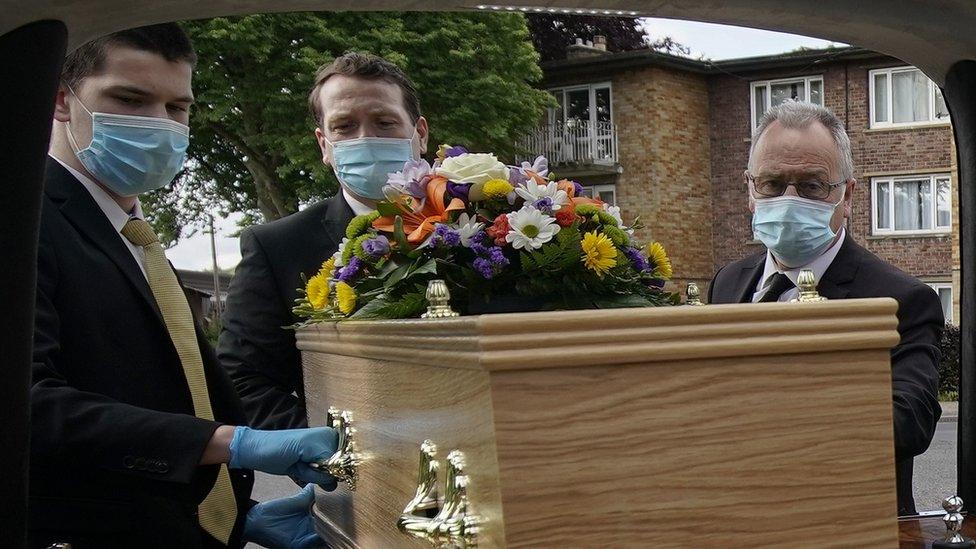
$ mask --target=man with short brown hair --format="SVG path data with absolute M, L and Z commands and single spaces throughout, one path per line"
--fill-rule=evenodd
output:
M 218 357 L 233 379 L 253 427 L 268 429 L 304 427 L 307 422 L 301 363 L 293 331 L 285 327 L 300 320 L 291 313 L 304 274 L 310 276 L 319 270 L 321 264 L 336 252 L 344 237 L 346 227 L 353 216 L 370 212 L 382 198 L 388 172 L 401 171 L 405 162 L 419 158 L 427 148 L 428 126 L 420 111 L 416 90 L 407 76 L 397 66 L 375 55 L 350 52 L 319 69 L 308 100 L 323 163 L 333 168 L 341 187 L 339 194 L 283 219 L 246 229 L 241 236 L 242 261 L 237 267 L 229 291 L 218 348 Z

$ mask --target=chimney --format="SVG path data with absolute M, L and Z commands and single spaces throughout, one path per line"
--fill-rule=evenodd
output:
M 605 55 L 609 53 L 606 48 L 606 36 L 598 35 L 591 40 L 584 41 L 582 38 L 576 38 L 574 43 L 566 48 L 566 59 L 575 59 Z

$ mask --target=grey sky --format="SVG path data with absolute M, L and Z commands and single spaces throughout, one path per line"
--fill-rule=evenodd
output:
M 669 19 L 647 18 L 644 26 L 650 36 L 657 38 L 668 36 L 691 49 L 691 57 L 697 58 L 702 56 L 716 60 L 787 52 L 800 47 L 819 48 L 829 46 L 831 42 L 818 39 L 795 35 L 738 27 Z M 201 231 L 192 236 L 183 239 L 175 246 L 167 251 L 167 255 L 175 266 L 182 269 L 209 270 L 212 264 L 209 236 Z M 236 214 L 227 219 L 218 221 L 217 232 L 217 258 L 219 268 L 224 269 L 235 266 L 240 260 L 238 238 L 229 236 L 237 231 L 236 222 L 241 216 Z

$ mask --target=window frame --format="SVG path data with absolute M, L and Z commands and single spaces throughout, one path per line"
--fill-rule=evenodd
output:
M 939 290 L 949 290 L 949 304 L 948 315 L 944 309 L 945 323 L 953 323 L 954 296 L 953 293 L 953 284 L 949 282 L 926 282 L 926 284 L 934 290 L 940 299 L 940 307 L 941 305 L 941 295 L 939 295 Z
M 868 71 L 869 129 L 925 127 L 936 125 L 951 125 L 951 116 L 936 118 L 936 90 L 938 86 L 919 69 L 913 66 L 897 66 L 874 69 Z M 892 77 L 893 73 L 906 72 L 919 71 L 928 83 L 929 119 L 924 121 L 902 122 L 897 123 L 893 122 L 893 102 Z M 886 74 L 887 121 L 878 123 L 875 119 L 876 109 L 875 94 L 876 76 L 880 74 Z
M 936 172 L 925 174 L 899 175 L 872 177 L 870 182 L 871 216 L 872 236 L 938 236 L 950 234 L 952 230 L 952 178 L 950 172 Z M 894 212 L 894 202 L 895 198 L 894 184 L 899 181 L 915 181 L 928 178 L 932 197 L 931 213 L 933 224 L 933 229 L 907 230 L 895 229 Z M 890 228 L 879 228 L 878 223 L 878 212 L 877 208 L 878 186 L 883 183 L 889 183 L 889 196 Z M 938 225 L 938 204 L 937 181 L 947 179 L 949 184 L 948 203 L 949 218 L 948 225 Z
M 783 84 L 803 81 L 804 85 L 805 95 L 804 102 L 810 102 L 810 83 L 813 81 L 819 81 L 821 85 L 821 95 L 822 101 L 825 100 L 826 90 L 824 83 L 823 73 L 810 75 L 750 82 L 750 96 L 751 128 L 753 132 L 757 129 L 759 121 L 755 107 L 756 105 L 756 89 L 760 87 L 765 87 L 767 92 L 766 94 L 765 107 L 767 112 L 771 107 L 771 86 L 777 84 Z
M 617 206 L 616 195 L 616 184 L 608 184 L 583 185 L 584 194 L 586 194 L 591 198 L 599 198 L 599 192 L 608 192 L 608 191 L 613 193 L 613 199 L 612 203 L 607 203 L 612 206 Z
M 611 80 L 584 84 L 548 88 L 546 91 L 554 96 L 573 91 L 588 90 L 588 104 L 590 116 L 588 123 L 594 125 L 598 122 L 597 118 L 596 101 L 596 90 L 605 88 L 609 90 L 610 116 L 610 124 L 614 125 L 614 94 Z M 546 108 L 546 119 L 548 124 L 552 125 L 556 123 L 555 116 L 555 108 Z M 567 119 L 567 110 L 568 106 L 564 94 L 562 104 L 561 103 L 563 124 L 565 124 Z

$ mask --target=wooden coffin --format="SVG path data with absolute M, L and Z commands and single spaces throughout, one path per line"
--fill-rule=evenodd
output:
M 898 541 L 889 350 L 898 340 L 893 299 L 485 315 L 438 320 L 325 323 L 299 330 L 310 425 L 326 424 L 329 407 L 348 412 L 358 466 L 356 491 L 343 484 L 333 493 L 319 491 L 315 508 L 317 530 L 335 547 L 445 547 L 475 544 L 484 547 L 895 547 Z M 437 497 L 443 498 L 450 479 L 452 503 L 466 490 L 467 533 L 476 532 L 476 539 L 448 535 L 430 517 L 444 509 L 413 510 L 410 521 L 400 520 L 406 506 L 417 493 L 420 450 L 425 439 L 436 443 Z M 464 469 L 448 480 L 450 450 L 463 452 Z M 431 528 L 426 539 L 401 532 L 398 520 L 414 531 Z

